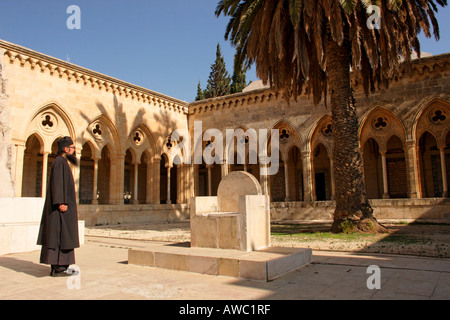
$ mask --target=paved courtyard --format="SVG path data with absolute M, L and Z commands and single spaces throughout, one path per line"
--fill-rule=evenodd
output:
M 49 266 L 39 265 L 39 252 L 13 254 L 0 257 L 0 299 L 6 300 L 25 299 L 51 299 L 84 300 L 88 299 L 107 300 L 146 300 L 288 300 L 311 299 L 371 299 L 446 300 L 450 299 L 450 260 L 405 256 L 339 253 L 322 251 L 314 251 L 312 264 L 270 282 L 252 282 L 229 277 L 205 275 L 131 265 L 127 264 L 128 248 L 144 248 L 149 242 L 135 240 L 94 237 L 87 236 L 85 245 L 76 250 L 77 267 L 81 270 L 78 276 L 55 278 L 49 277 Z M 370 265 L 377 265 L 380 269 L 380 289 L 369 290 L 367 286 L 368 279 L 375 273 L 367 273 Z

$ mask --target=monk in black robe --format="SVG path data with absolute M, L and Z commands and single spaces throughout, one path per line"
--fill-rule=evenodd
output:
M 77 165 L 77 161 L 74 143 L 70 137 L 66 137 L 58 140 L 58 154 L 53 162 L 50 173 L 45 201 L 37 244 L 42 246 L 40 259 L 40 263 L 51 265 L 51 276 L 65 273 L 69 266 L 75 264 L 75 256 L 74 249 L 79 247 L 78 218 L 74 178 L 68 162 Z

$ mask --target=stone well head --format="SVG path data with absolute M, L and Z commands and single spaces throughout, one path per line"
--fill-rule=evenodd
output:
M 251 174 L 247 172 L 243 171 L 235 171 L 228 174 L 220 183 L 218 189 L 218 211 L 223 212 L 239 212 L 239 200 L 241 196 L 248 195 L 262 195 L 262 189 L 260 184 L 256 178 Z

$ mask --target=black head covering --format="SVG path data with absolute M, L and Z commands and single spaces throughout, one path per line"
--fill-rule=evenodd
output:
M 73 141 L 70 137 L 65 137 L 58 140 L 58 151 L 60 151 L 64 152 L 64 148 L 68 147 L 74 144 Z

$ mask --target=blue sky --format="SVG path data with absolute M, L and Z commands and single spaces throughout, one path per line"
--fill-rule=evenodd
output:
M 173 97 L 190 102 L 195 100 L 198 81 L 205 87 L 210 70 L 210 66 L 214 62 L 217 43 L 221 45 L 229 73 L 232 73 L 234 49 L 224 38 L 228 18 L 217 18 L 214 13 L 218 0 L 169 0 L 165 1 L 145 0 L 0 0 L 0 38 L 64 60 L 70 56 L 70 62 Z M 435 54 L 450 52 L 450 7 L 445 7 L 438 15 L 442 37 L 439 42 L 421 37 L 422 50 Z M 81 30 L 69 30 L 66 26 L 66 22 L 70 15 L 66 12 L 68 5 L 78 5 L 81 10 Z M 254 67 L 247 73 L 247 81 L 257 80 Z

